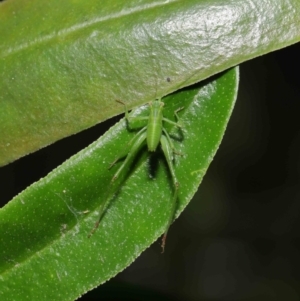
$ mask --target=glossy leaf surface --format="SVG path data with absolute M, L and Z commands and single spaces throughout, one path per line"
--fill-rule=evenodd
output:
M 88 0 L 84 1 L 58 0 L 7 0 L 0 3 L 0 165 L 6 164 L 55 141 L 87 128 L 121 112 L 123 108 L 115 105 L 115 99 L 121 99 L 127 102 L 130 107 L 138 106 L 152 100 L 157 96 L 164 96 L 184 86 L 197 82 L 249 59 L 294 43 L 300 40 L 300 0 L 230 0 L 211 1 L 207 0 L 174 0 L 164 1 L 142 0 Z M 167 82 L 165 78 L 171 78 L 171 83 Z

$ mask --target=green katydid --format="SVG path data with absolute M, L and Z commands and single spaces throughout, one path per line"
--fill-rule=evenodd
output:
M 110 185 L 112 185 L 116 180 L 126 169 L 132 162 L 143 146 L 147 145 L 148 151 L 151 152 L 155 152 L 159 144 L 160 144 L 169 168 L 174 188 L 174 192 L 172 200 L 172 211 L 164 234 L 162 240 L 162 253 L 164 250 L 167 233 L 175 215 L 177 200 L 177 196 L 179 185 L 174 168 L 173 162 L 174 158 L 174 154 L 181 155 L 180 153 L 176 152 L 175 148 L 167 131 L 163 125 L 164 122 L 168 123 L 179 128 L 183 128 L 179 120 L 178 112 L 184 108 L 177 109 L 174 113 L 177 122 L 168 119 L 163 116 L 163 109 L 164 103 L 159 98 L 154 101 L 149 103 L 149 116 L 135 117 L 130 116 L 126 104 L 119 100 L 116 101 L 123 104 L 125 108 L 125 117 L 129 126 L 131 121 L 137 120 L 141 121 L 145 121 L 145 125 L 133 138 L 129 143 L 131 147 L 128 153 L 115 159 L 109 168 L 115 165 L 117 161 L 126 156 L 124 161 L 112 178 Z M 89 236 L 90 237 L 97 229 L 106 210 L 109 205 L 112 198 L 108 196 L 101 208 L 99 213 L 99 217 Z

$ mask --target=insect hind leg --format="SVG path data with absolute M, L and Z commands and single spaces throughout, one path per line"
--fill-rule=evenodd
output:
M 146 143 L 146 133 L 145 131 L 140 133 L 140 134 L 135 136 L 134 142 L 126 157 L 124 161 L 112 178 L 110 184 L 108 194 L 105 200 L 100 209 L 98 219 L 93 228 L 88 236 L 88 238 L 96 231 L 99 226 L 100 223 L 103 216 L 112 200 L 112 198 L 111 194 L 116 186 L 116 180 L 122 175 L 124 175 L 128 169 L 130 165 L 133 161 L 137 154 Z
M 173 150 L 172 145 L 167 137 L 169 136 L 166 136 L 162 135 L 160 140 L 161 144 L 162 150 L 165 156 L 170 172 L 172 179 L 172 180 L 174 187 L 174 192 L 172 200 L 172 204 L 171 213 L 164 235 L 163 235 L 161 247 L 162 247 L 162 253 L 164 252 L 166 241 L 167 233 L 170 226 L 173 221 L 177 207 L 177 199 L 179 186 L 179 182 L 176 176 L 173 163 Z
M 127 144 L 126 147 L 118 157 L 109 165 L 108 169 L 110 169 L 120 160 L 128 155 L 127 146 L 128 148 L 131 144 L 135 145 L 136 142 L 142 133 L 146 131 L 146 128 L 144 127 L 137 133 L 134 136 Z
M 170 135 L 168 133 L 165 128 L 163 128 L 163 132 L 165 135 L 167 139 L 167 140 L 171 147 L 173 152 L 173 154 L 181 156 L 183 156 L 183 154 L 177 151 L 174 146 L 171 139 Z

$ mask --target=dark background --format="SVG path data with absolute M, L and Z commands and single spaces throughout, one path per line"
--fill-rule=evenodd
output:
M 300 188 L 299 184 L 300 118 L 300 82 L 299 78 L 300 62 L 300 43 L 287 48 L 244 63 L 240 67 L 240 89 L 236 105 L 221 146 L 204 179 L 199 190 L 185 211 L 170 229 L 165 254 L 161 255 L 159 242 L 155 243 L 138 258 L 131 266 L 107 283 L 84 296 L 79 300 L 122 300 L 139 301 L 180 300 L 186 301 L 207 300 L 300 300 L 300 263 L 299 259 L 300 251 Z M 33 182 L 44 176 L 68 158 L 98 138 L 117 119 L 115 119 L 63 140 L 0 169 L 1 193 L 1 206 Z

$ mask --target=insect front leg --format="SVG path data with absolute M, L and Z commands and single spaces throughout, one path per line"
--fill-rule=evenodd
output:
M 129 118 L 129 113 L 127 107 L 127 106 L 124 102 L 120 100 L 117 100 L 115 101 L 123 105 L 125 109 L 125 116 L 126 120 L 129 120 L 130 116 Z
M 185 108 L 183 107 L 182 107 L 178 108 L 178 109 L 174 111 L 174 115 L 176 119 L 176 122 L 173 121 L 169 119 L 165 118 L 163 118 L 163 122 L 164 121 L 172 125 L 176 126 L 180 128 L 184 127 L 183 126 L 181 122 L 181 120 L 177 113 L 183 109 Z
M 160 140 L 162 149 L 164 154 L 169 168 L 173 183 L 174 187 L 174 192 L 172 200 L 172 204 L 171 213 L 164 235 L 163 235 L 161 247 L 162 247 L 162 254 L 164 251 L 166 240 L 168 230 L 174 218 L 174 217 L 176 210 L 178 190 L 179 188 L 179 183 L 174 169 L 173 160 L 173 150 L 171 145 L 167 137 L 163 135 L 162 135 Z
M 138 128 L 143 127 L 147 124 L 145 123 L 143 124 L 138 126 L 134 126 L 133 123 L 137 121 L 147 121 L 148 119 L 148 117 L 144 116 L 134 116 L 136 117 L 131 116 L 125 103 L 120 100 L 115 100 L 119 103 L 124 105 L 125 111 L 125 117 L 128 123 L 129 128 Z
M 182 107 L 178 108 L 178 109 L 174 111 L 174 115 L 177 121 L 177 125 L 180 127 L 183 127 L 181 120 L 177 113 L 185 108 L 183 107 Z
M 146 143 L 146 127 L 143 132 L 141 132 L 135 136 L 134 142 L 126 157 L 124 161 L 112 178 L 111 180 L 109 189 L 108 194 L 106 199 L 102 205 L 99 212 L 99 216 L 97 222 L 96 222 L 94 227 L 88 236 L 89 237 L 96 231 L 100 223 L 102 218 L 112 199 L 111 195 L 113 191 L 112 190 L 114 187 L 115 182 L 120 176 L 125 175 L 126 171 L 128 172 L 130 166 L 137 154 L 140 150 Z

